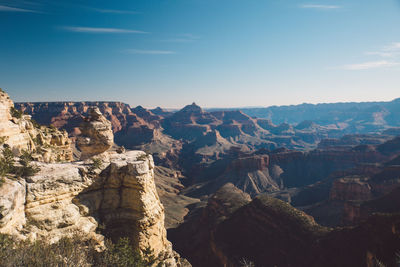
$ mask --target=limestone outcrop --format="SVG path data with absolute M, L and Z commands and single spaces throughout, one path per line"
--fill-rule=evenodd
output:
M 13 101 L 9 97 L 5 92 L 0 90 L 0 138 L 2 138 L 2 142 L 8 144 L 12 149 L 15 153 L 19 153 L 22 149 L 32 151 L 35 146 L 27 131 L 30 125 L 26 124 L 24 118 L 17 118 L 12 116 L 11 111 L 14 107 Z
M 21 179 L 15 172 L 6 177 L 0 177 L 0 233 L 9 234 L 20 240 L 32 240 L 43 239 L 51 243 L 56 242 L 64 237 L 77 234 L 96 243 L 101 249 L 105 237 L 116 241 L 121 237 L 128 237 L 133 247 L 143 251 L 150 248 L 162 266 L 191 266 L 186 260 L 180 258 L 178 254 L 172 250 L 172 244 L 167 240 L 164 222 L 164 208 L 158 196 L 154 180 L 154 164 L 152 156 L 142 151 L 108 151 L 113 145 L 113 136 L 112 125 L 97 108 L 88 109 L 89 117 L 84 120 L 80 128 L 80 135 L 77 140 L 77 144 L 82 153 L 80 157 L 87 161 L 81 161 L 60 163 L 60 161 L 73 161 L 71 143 L 66 131 L 60 131 L 52 127 L 44 127 L 32 122 L 29 115 L 13 110 L 13 103 L 5 93 L 1 91 L 0 112 L 0 138 L 14 151 L 16 163 L 21 152 L 27 150 L 37 161 L 31 162 L 39 171 Z M 0 144 L 0 152 L 7 146 Z M 96 155 L 97 160 L 86 160 Z
M 14 234 L 18 234 L 18 231 L 20 231 L 26 222 L 25 215 L 25 202 L 26 196 L 25 185 L 25 181 L 16 181 L 9 179 L 4 179 L 0 187 L 0 232 L 5 233 Z
M 55 128 L 51 128 L 39 125 L 31 120 L 31 115 L 26 115 L 14 108 L 14 103 L 4 91 L 0 90 L 0 146 L 5 144 L 9 146 L 15 155 L 18 155 L 25 151 L 32 153 L 34 158 L 39 161 L 48 162 L 71 161 L 73 158 L 67 131 L 60 131 Z
M 132 242 L 133 246 L 143 251 L 147 248 L 152 249 L 155 256 L 159 256 L 161 261 L 168 266 L 185 266 L 177 253 L 172 250 L 172 246 L 166 237 L 166 230 L 164 226 L 164 208 L 159 200 L 154 181 L 154 165 L 152 156 L 140 151 L 130 151 L 122 154 L 110 153 L 108 161 L 104 162 L 97 170 L 91 163 L 80 162 L 51 164 L 36 162 L 40 169 L 37 174 L 22 181 L 14 181 L 6 178 L 4 183 L 0 188 L 0 218 L 0 232 L 10 234 L 22 239 L 35 240 L 39 238 L 52 242 L 56 242 L 63 237 L 79 233 L 101 245 L 104 237 L 116 240 L 121 237 L 128 237 Z M 97 233 L 100 229 L 101 234 Z
M 104 152 L 111 148 L 114 142 L 114 137 L 111 123 L 105 118 L 97 107 L 89 109 L 89 116 L 82 124 L 80 128 L 81 134 L 77 139 L 77 145 L 81 152 L 81 159 L 86 159 Z
M 166 238 L 166 231 L 164 225 L 164 209 L 159 199 L 154 182 L 154 163 L 151 155 L 147 155 L 141 151 L 131 151 L 124 154 L 114 154 L 110 155 L 110 164 L 102 171 L 97 179 L 88 187 L 77 196 L 76 201 L 83 206 L 87 213 L 92 216 L 103 225 L 105 235 L 115 240 L 121 237 L 129 237 L 135 246 L 144 251 L 149 246 L 157 256 L 161 253 L 172 252 L 171 248 L 171 244 Z

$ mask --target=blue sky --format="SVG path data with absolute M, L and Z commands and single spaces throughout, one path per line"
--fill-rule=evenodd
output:
M 40 1 L 0 0 L 0 87 L 6 90 L 15 101 L 61 101 L 112 100 L 125 102 L 134 106 L 179 108 L 194 101 L 203 107 L 236 107 L 328 102 L 390 100 L 400 96 L 400 0 L 322 0 L 308 1 L 286 0 L 124 0 L 117 1 L 103 0 L 44 0 Z

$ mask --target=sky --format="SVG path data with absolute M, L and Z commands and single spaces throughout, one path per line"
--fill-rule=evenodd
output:
M 0 0 L 0 87 L 9 93 L 14 101 L 122 101 L 133 106 L 179 108 L 194 102 L 203 107 L 239 107 L 359 101 L 387 101 L 400 97 L 400 0 L 150 0 L 67 0 Z

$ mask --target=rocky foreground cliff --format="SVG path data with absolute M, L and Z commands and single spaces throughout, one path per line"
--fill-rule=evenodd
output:
M 32 153 L 37 160 L 47 162 L 53 162 L 70 161 L 73 159 L 72 150 L 70 146 L 71 142 L 66 131 L 60 131 L 53 127 L 49 127 L 41 126 L 31 119 L 31 116 L 22 113 L 14 108 L 14 103 L 6 93 L 0 89 L 0 145 L 6 145 L 11 148 L 11 149 L 15 155 L 19 155 L 24 151 Z
M 65 163 L 58 163 L 53 160 L 36 161 L 31 163 L 36 172 L 22 177 L 14 173 L 7 173 L 3 178 L 0 187 L 0 233 L 10 235 L 19 240 L 43 240 L 53 244 L 63 238 L 79 234 L 83 238 L 96 243 L 99 250 L 103 249 L 105 237 L 115 241 L 123 237 L 128 237 L 133 247 L 143 252 L 150 250 L 162 266 L 191 266 L 188 262 L 180 258 L 178 254 L 172 250 L 172 244 L 167 240 L 164 222 L 164 208 L 158 196 L 154 180 L 154 164 L 152 156 L 142 151 L 111 151 L 112 137 L 111 124 L 94 108 L 81 127 L 81 141 L 77 142 L 85 161 L 65 162 L 73 158 L 63 158 Z M 20 154 L 29 152 L 35 155 L 43 155 L 33 141 L 36 137 L 27 125 L 34 125 L 28 116 L 24 115 L 18 121 L 11 115 L 13 104 L 6 94 L 2 92 L 0 104 L 1 135 L 5 141 L 1 146 L 2 159 L 6 161 L 4 151 L 11 150 L 15 153 L 14 162 L 18 162 Z M 42 127 L 35 130 L 39 135 L 46 129 Z M 64 144 L 71 151 L 67 140 Z

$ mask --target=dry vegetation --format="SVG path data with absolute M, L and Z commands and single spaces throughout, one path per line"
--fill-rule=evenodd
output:
M 30 266 L 34 267 L 55 266 L 64 267 L 68 266 L 81 267 L 91 266 L 108 267 L 114 266 L 119 267 L 139 267 L 152 266 L 156 260 L 153 256 L 150 249 L 141 254 L 133 249 L 128 239 L 124 238 L 120 239 L 118 243 L 114 244 L 110 241 L 106 241 L 106 249 L 102 252 L 96 251 L 94 244 L 78 235 L 71 238 L 63 238 L 58 242 L 53 244 L 49 244 L 43 241 L 37 241 L 32 243 L 27 241 L 17 242 L 7 235 L 0 234 L 0 266 L 8 267 L 15 266 Z

